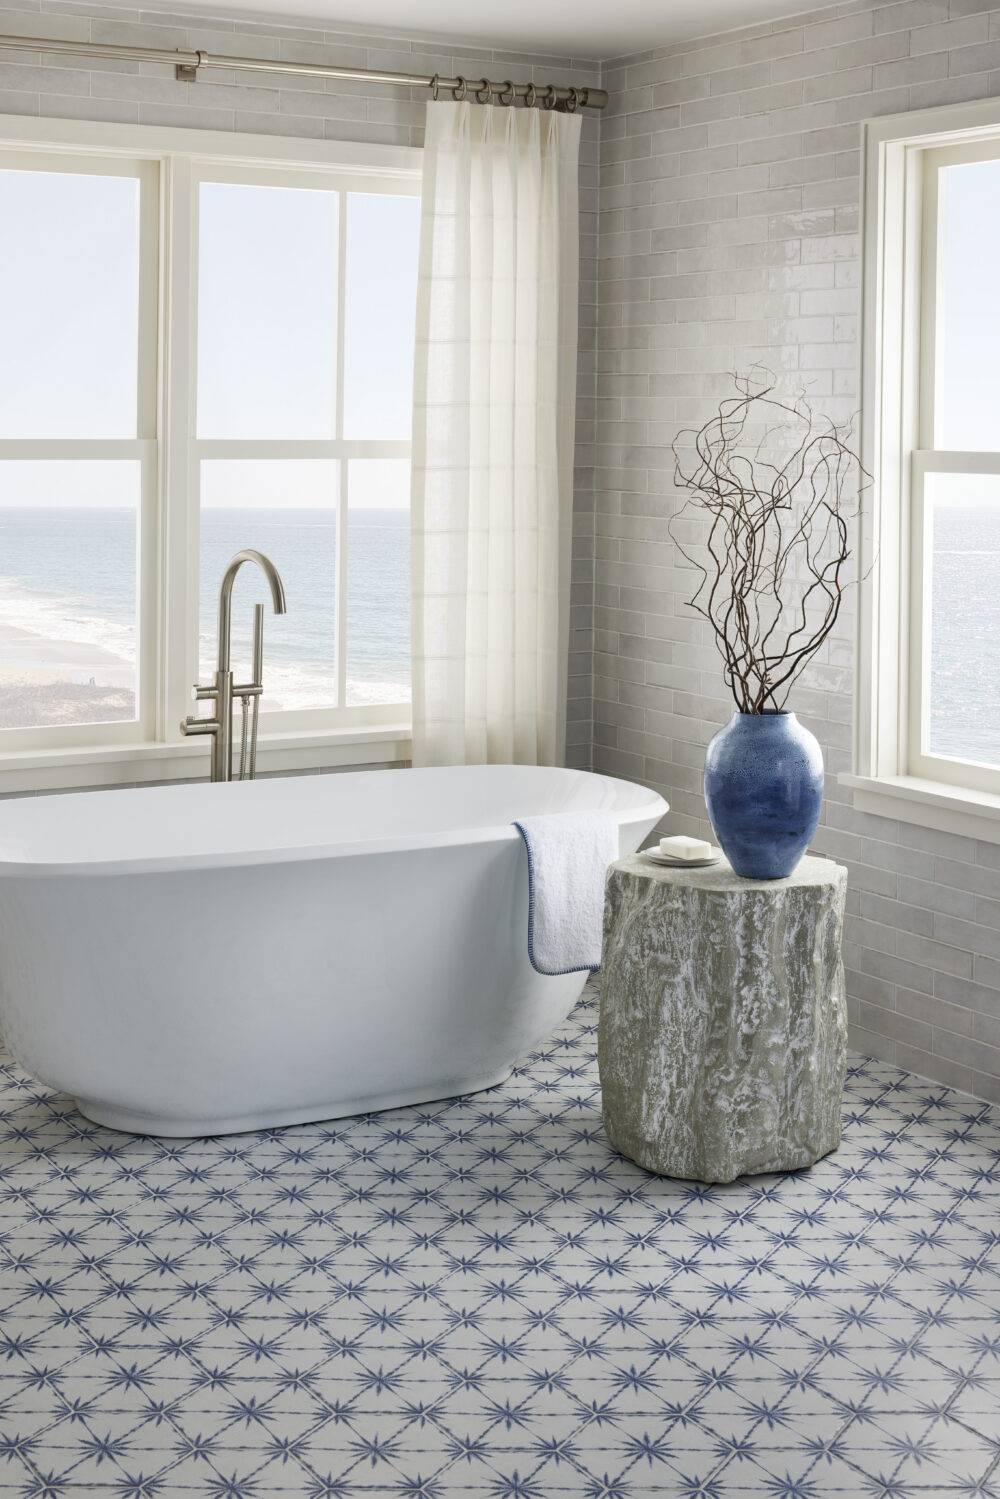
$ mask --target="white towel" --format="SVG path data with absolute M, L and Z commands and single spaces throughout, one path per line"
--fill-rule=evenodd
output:
M 537 815 L 515 822 L 527 851 L 529 888 L 528 950 L 532 966 L 541 974 L 553 976 L 600 967 L 604 893 L 607 867 L 619 857 L 619 829 L 617 820 L 608 814 L 595 812 L 568 812 Z

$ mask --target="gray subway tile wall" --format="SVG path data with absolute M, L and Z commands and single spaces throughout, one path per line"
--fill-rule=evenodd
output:
M 597 65 L 466 47 L 447 55 L 433 43 L 224 16 L 154 13 L 60 0 L 21 0 L 0 12 L 2 32 L 188 47 L 457 73 L 530 76 L 537 82 L 601 83 L 612 92 L 608 111 L 585 118 L 576 485 L 568 720 L 568 763 L 652 783 L 671 801 L 671 830 L 706 832 L 700 775 L 706 742 L 730 712 L 715 651 L 699 621 L 684 609 L 686 583 L 667 528 L 676 503 L 670 443 L 679 428 L 704 421 L 728 386 L 729 371 L 761 361 L 806 389 L 820 408 L 842 419 L 858 409 L 859 123 L 867 117 L 1000 93 L 1000 8 L 980 0 L 866 0 Z M 853 1042 L 859 1049 L 980 1096 L 1000 1101 L 1000 847 L 857 813 L 836 775 L 850 767 L 854 614 L 849 605 L 828 648 L 798 690 L 793 705 L 823 743 L 829 773 L 826 806 L 815 849 L 847 863 L 851 881 L 846 960 Z M 0 51 L 0 112 L 419 144 L 424 95 L 371 84 L 223 73 L 195 86 L 176 83 L 170 68 Z
M 594 630 L 593 768 L 654 784 L 671 802 L 670 830 L 706 833 L 700 782 L 705 744 L 732 711 L 708 629 L 685 608 L 687 582 L 666 528 L 677 505 L 670 443 L 681 428 L 701 425 L 730 387 L 730 372 L 763 363 L 839 421 L 858 411 L 860 121 L 870 117 L 1000 93 L 1000 7 L 978 0 L 864 1 L 605 63 L 602 80 L 612 99 L 601 126 Z M 823 744 L 828 773 L 826 805 L 814 848 L 847 864 L 850 878 L 845 958 L 853 1045 L 863 1051 L 992 1101 L 1000 1101 L 1000 847 L 857 812 L 836 777 L 850 767 L 855 617 L 852 601 L 822 657 L 808 670 L 790 704 Z

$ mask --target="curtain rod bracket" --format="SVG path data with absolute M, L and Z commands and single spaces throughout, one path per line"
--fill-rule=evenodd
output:
M 196 54 L 197 61 L 193 63 L 178 63 L 175 68 L 175 76 L 177 81 L 188 83 L 196 83 L 198 76 L 198 70 L 202 67 L 205 54 L 199 50 Z

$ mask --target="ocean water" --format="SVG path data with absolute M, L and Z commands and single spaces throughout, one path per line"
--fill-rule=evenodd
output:
M 929 746 L 931 753 L 1000 767 L 1000 504 L 979 505 L 943 504 L 934 506 L 931 534 L 931 700 Z
M 19 672 L 0 652 L 0 722 L 80 722 L 132 716 L 136 649 L 135 516 L 125 509 L 0 508 L 0 620 L 42 639 L 82 646 L 82 664 L 69 669 L 57 650 L 52 675 L 85 685 L 92 681 L 120 688 L 116 707 L 89 710 L 85 695 L 66 703 L 62 717 L 31 718 L 31 704 L 18 703 L 18 719 L 3 716 L 4 677 Z M 330 706 L 336 695 L 336 539 L 333 513 L 315 509 L 216 509 L 203 511 L 200 590 L 200 650 L 202 679 L 210 679 L 216 652 L 216 604 L 219 579 L 229 558 L 243 546 L 254 546 L 271 556 L 285 581 L 289 613 L 281 619 L 271 616 L 268 592 L 254 569 L 244 568 L 234 591 L 233 658 L 236 671 L 249 662 L 252 602 L 265 601 L 265 707 L 295 709 Z M 932 753 L 1000 766 L 1000 506 L 947 504 L 935 508 L 932 542 L 931 706 L 928 742 Z M 406 702 L 410 692 L 409 515 L 404 510 L 358 509 L 348 519 L 347 704 Z M 31 664 L 45 670 L 45 654 Z
M 94 681 L 125 687 L 116 717 L 130 717 L 136 655 L 136 538 L 134 513 L 125 509 L 0 508 L 0 621 L 52 642 L 72 642 L 82 664 L 66 670 L 63 651 L 53 650 L 54 676 L 84 684 Z M 252 603 L 265 600 L 265 708 L 329 707 L 336 699 L 336 535 L 332 511 L 219 508 L 202 513 L 199 633 L 202 672 L 206 679 L 215 665 L 217 590 L 226 563 L 241 547 L 254 546 L 268 554 L 284 577 L 288 615 L 272 617 L 267 589 L 249 566 L 241 570 L 233 600 L 233 669 L 249 665 Z M 409 700 L 410 656 L 409 514 L 400 510 L 359 509 L 349 514 L 347 529 L 349 576 L 347 604 L 347 704 L 392 703 Z M 46 671 L 44 650 L 30 665 Z M 0 657 L 0 669 L 19 670 Z M 79 703 L 74 721 L 86 721 Z

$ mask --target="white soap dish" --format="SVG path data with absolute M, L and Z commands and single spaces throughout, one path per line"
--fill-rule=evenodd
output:
M 721 850 L 713 846 L 709 856 L 698 859 L 688 859 L 671 857 L 661 854 L 658 849 L 651 849 L 643 851 L 643 855 L 648 861 L 661 867 L 678 868 L 698 868 L 710 866 L 720 862 L 722 855 Z

